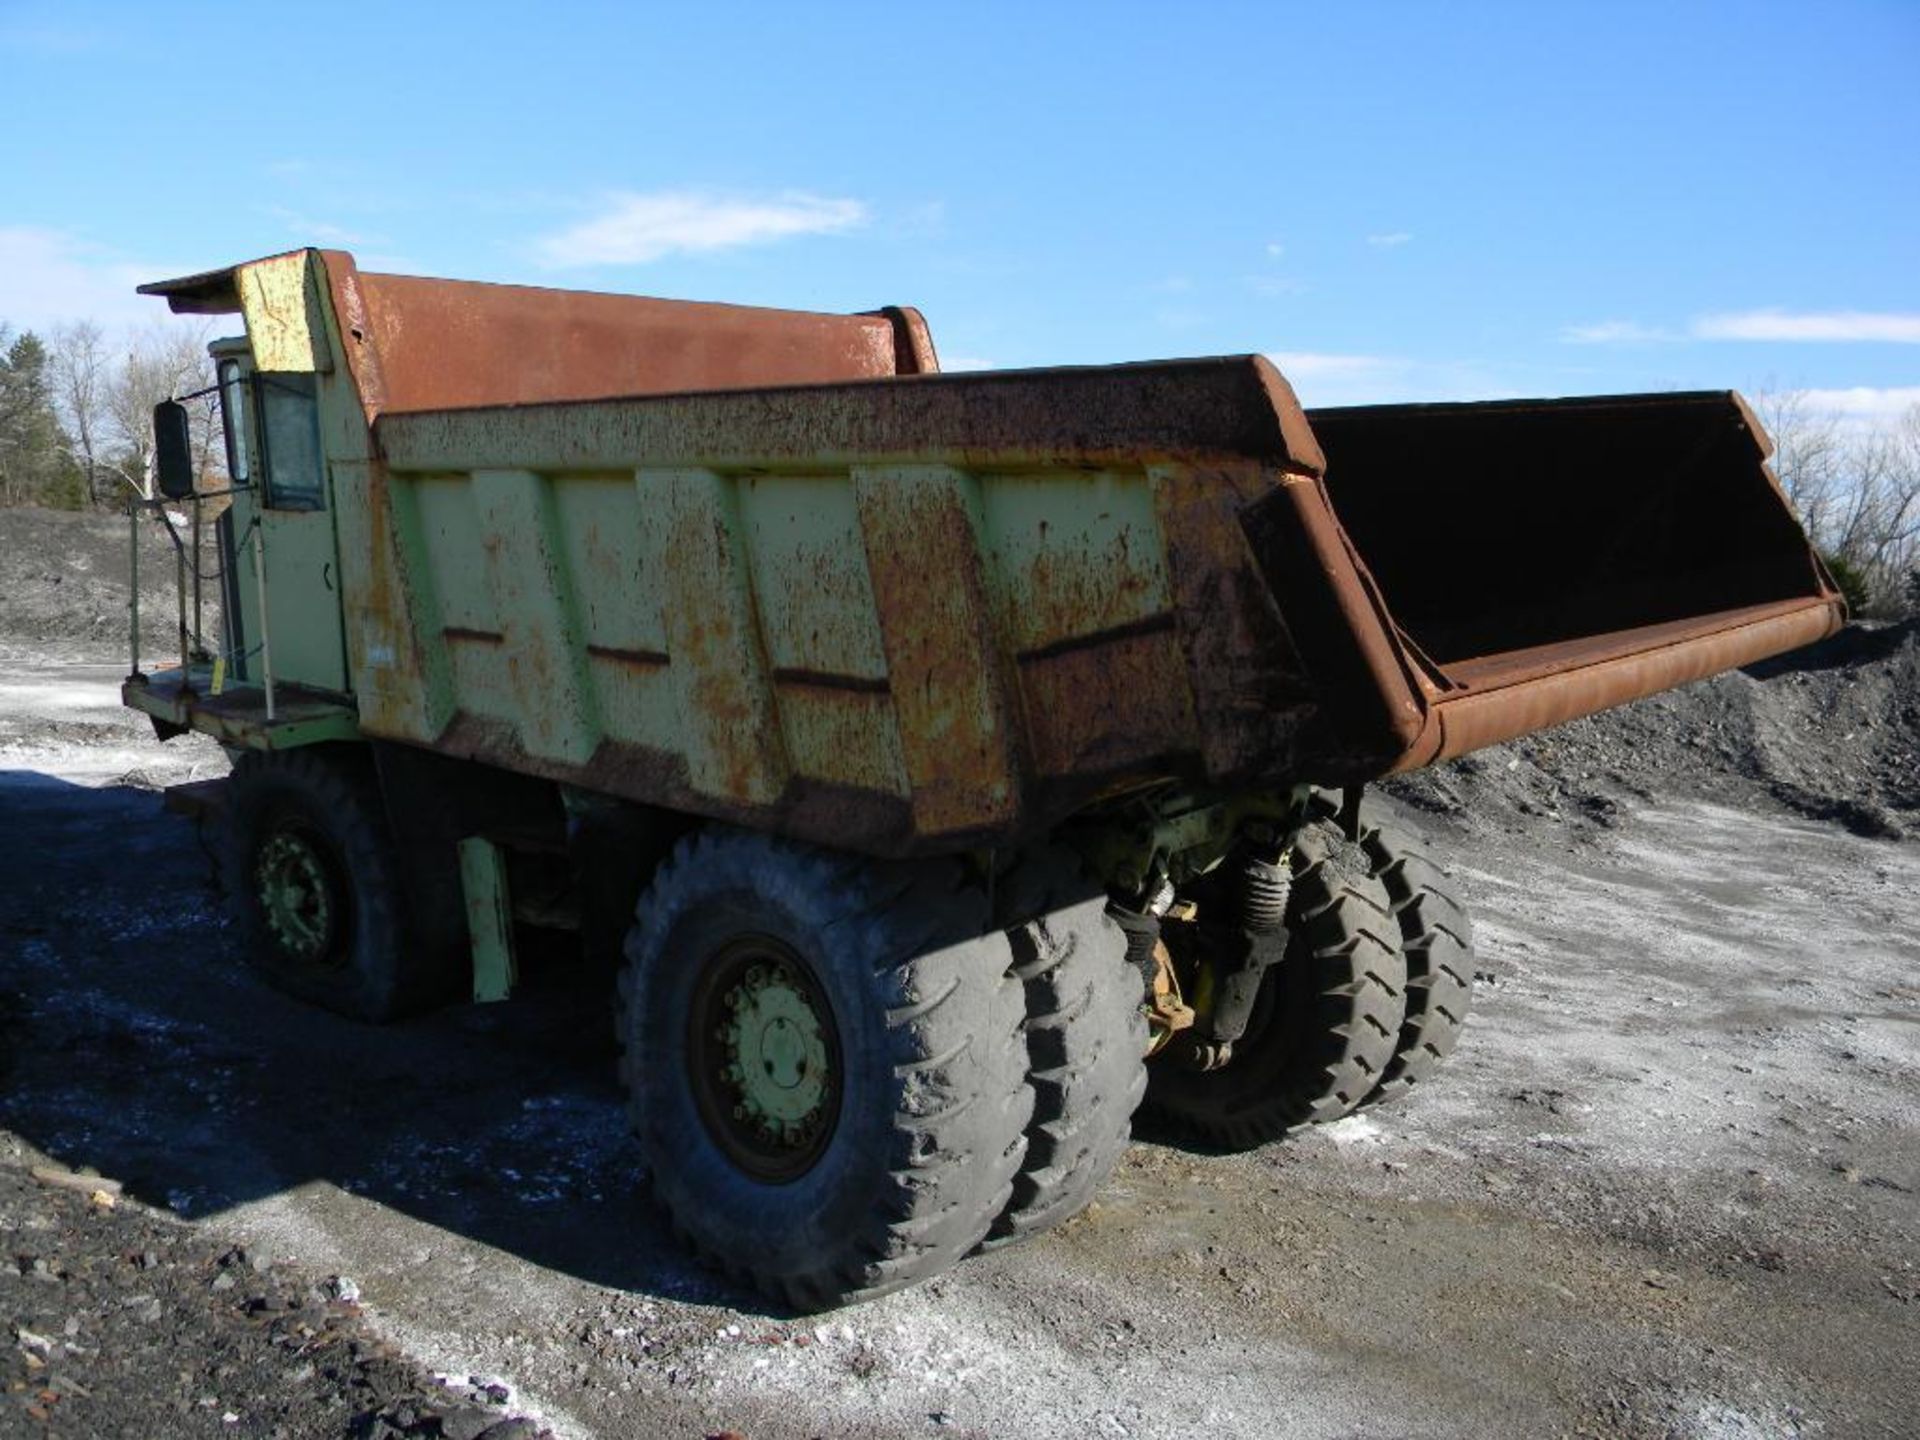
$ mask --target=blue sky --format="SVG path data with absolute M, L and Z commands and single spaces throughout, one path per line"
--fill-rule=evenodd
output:
M 131 284 L 313 242 L 353 249 L 367 268 L 833 310 L 919 304 L 948 366 L 1016 366 L 1259 351 L 1277 356 L 1308 404 L 1691 387 L 1808 387 L 1860 417 L 1895 412 L 1920 394 L 1920 3 L 1487 5 L 643 5 L 123 6 L 0 0 L 0 320 L 31 327 L 83 313 L 119 327 L 160 308 L 129 296 Z

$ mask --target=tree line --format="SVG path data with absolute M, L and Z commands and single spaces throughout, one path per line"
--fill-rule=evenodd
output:
M 131 494 L 150 494 L 152 453 L 151 412 L 154 403 L 204 390 L 214 381 L 205 328 L 151 329 L 120 345 L 111 345 L 98 325 L 85 321 L 57 327 L 44 340 L 30 331 L 17 332 L 0 319 L 0 506 L 36 505 L 70 509 L 119 509 Z M 1774 471 L 1856 611 L 1886 617 L 1920 613 L 1920 404 L 1893 422 L 1858 427 L 1817 409 L 1802 390 L 1761 394 L 1757 408 L 1775 443 Z M 218 406 L 209 395 L 191 405 L 196 469 L 204 489 L 224 481 L 224 447 Z
M 1920 615 L 1920 404 L 1912 405 L 1894 421 L 1865 426 L 1844 424 L 1838 417 L 1815 408 L 1804 391 L 1783 391 L 1759 395 L 1755 409 L 1776 445 L 1772 463 L 1782 486 L 1856 613 L 1885 618 Z
M 95 323 L 83 321 L 57 327 L 43 339 L 32 331 L 17 331 L 0 318 L 0 506 L 33 505 L 73 510 L 121 508 L 130 496 L 151 494 L 152 408 L 159 401 L 193 394 L 213 384 L 212 362 L 207 354 L 208 328 L 153 328 L 115 345 Z M 214 488 L 224 479 L 224 445 L 217 404 L 208 395 L 188 406 L 193 419 L 194 463 L 202 488 Z

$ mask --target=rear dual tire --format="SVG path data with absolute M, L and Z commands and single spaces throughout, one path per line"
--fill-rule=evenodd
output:
M 684 1240 L 714 1265 L 799 1312 L 876 1297 L 936 1274 L 975 1247 L 1012 1200 L 1034 1107 L 1023 1038 L 1024 998 L 1005 935 L 991 927 L 985 898 L 956 861 L 883 865 L 742 831 L 713 828 L 683 838 L 643 896 L 626 947 L 618 1025 L 632 1122 L 646 1157 L 655 1196 Z
M 999 1248 L 1050 1229 L 1082 1212 L 1129 1145 L 1132 1119 L 1145 1094 L 1148 1027 L 1143 1005 L 1144 977 L 1127 962 L 1125 937 L 1107 914 L 1105 890 L 1084 876 L 1080 861 L 1070 850 L 1041 848 L 1021 854 L 997 882 L 1000 915 L 1013 953 L 1013 972 L 1024 989 L 1026 1017 L 1022 1029 L 1035 1101 L 1025 1156 L 1010 1201 L 992 1226 L 983 1248 Z
M 1399 930 L 1407 969 L 1406 1006 L 1395 1053 L 1367 1104 L 1374 1105 L 1400 1098 L 1433 1076 L 1457 1046 L 1470 1008 L 1475 971 L 1472 919 L 1449 878 L 1408 832 L 1363 811 L 1361 843 L 1388 896 Z
M 1395 1057 L 1405 1016 L 1407 970 L 1391 899 L 1365 854 L 1328 825 L 1312 824 L 1298 832 L 1289 855 L 1292 874 L 1286 950 L 1266 971 L 1245 1035 L 1237 1041 L 1227 1065 L 1207 1072 L 1186 1068 L 1172 1055 L 1149 1067 L 1148 1102 L 1156 1114 L 1205 1143 L 1226 1150 L 1246 1150 L 1279 1139 L 1302 1125 L 1336 1119 L 1352 1111 L 1373 1092 Z

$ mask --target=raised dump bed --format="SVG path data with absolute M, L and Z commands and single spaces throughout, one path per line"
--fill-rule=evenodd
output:
M 1765 464 L 1771 444 L 1741 397 L 1728 393 L 1671 394 L 1451 405 L 1361 407 L 1309 412 L 1328 457 L 1325 496 L 1426 698 L 1424 725 L 1391 768 L 1421 765 L 1730 668 L 1829 635 L 1843 620 L 1839 599 Z
M 1152 1049 L 1155 1103 L 1220 1144 L 1254 1143 L 1413 1085 L 1450 1049 L 1466 1009 L 1470 930 L 1438 871 L 1359 806 L 1361 784 L 1815 640 L 1843 623 L 1843 608 L 1766 468 L 1767 441 L 1738 396 L 1720 393 L 1303 412 L 1281 374 L 1260 357 L 943 376 L 915 311 L 823 316 L 365 274 L 343 253 L 305 251 L 145 288 L 182 309 L 241 314 L 246 337 L 216 344 L 236 488 L 224 521 L 227 633 L 175 671 L 130 678 L 125 697 L 166 727 L 201 727 L 246 752 L 225 803 L 229 880 L 262 966 L 283 985 L 373 1019 L 435 1000 L 469 953 L 483 995 L 510 984 L 514 910 L 579 914 L 587 937 L 624 938 L 626 1073 L 665 1202 L 702 1245 L 797 1304 L 873 1293 L 1076 1212 L 1119 1153 Z M 895 1169 L 904 1144 L 933 1170 Z

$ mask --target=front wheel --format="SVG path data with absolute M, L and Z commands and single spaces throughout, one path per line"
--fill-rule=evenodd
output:
M 395 878 L 398 871 L 379 790 L 364 756 L 330 746 L 279 752 L 249 752 L 238 761 L 227 784 L 221 847 L 223 882 L 234 907 L 244 957 L 273 985 L 296 997 L 359 1020 L 385 1022 L 445 999 L 446 975 L 406 941 L 403 903 Z
M 939 1272 L 977 1244 L 1010 1199 L 1033 1103 L 1020 1033 L 1024 1002 L 1004 934 L 989 929 L 986 899 L 955 861 L 885 865 L 717 826 L 684 838 L 641 898 L 621 981 L 622 1073 L 656 1197 L 682 1235 L 709 1261 L 799 1311 L 881 1295 Z

